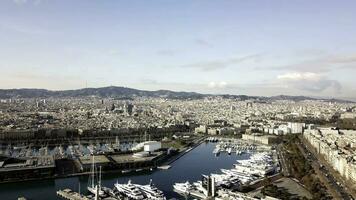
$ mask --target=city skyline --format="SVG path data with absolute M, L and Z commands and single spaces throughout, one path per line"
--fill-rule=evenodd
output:
M 62 90 L 113 85 L 148 90 L 166 89 L 176 91 L 187 91 L 217 94 L 241 94 L 263 96 L 272 96 L 281 94 L 356 99 L 355 81 L 353 77 L 356 69 L 356 41 L 353 37 L 356 32 L 356 23 L 352 19 L 356 17 L 353 11 L 356 5 L 353 1 L 300 1 L 296 2 L 274 1 L 153 1 L 147 2 L 107 1 L 103 2 L 32 0 L 9 0 L 0 2 L 0 66 L 1 70 L 0 83 L 2 89 L 17 88 L 43 88 L 53 90 Z

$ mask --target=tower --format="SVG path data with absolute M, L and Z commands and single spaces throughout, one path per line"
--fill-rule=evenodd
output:
M 110 111 L 114 111 L 115 110 L 115 106 L 113 102 L 110 109 Z

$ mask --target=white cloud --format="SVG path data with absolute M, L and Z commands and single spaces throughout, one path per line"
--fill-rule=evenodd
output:
M 328 72 L 332 71 L 336 69 L 343 69 L 343 68 L 355 70 L 356 68 L 356 53 L 351 54 L 328 55 L 327 55 L 313 59 L 307 60 L 300 62 L 292 64 L 276 66 L 266 67 L 265 66 L 261 67 L 257 67 L 254 69 L 265 70 L 291 70 L 300 72 L 304 72 L 306 71 L 318 73 L 319 72 Z
M 215 88 L 213 89 L 218 88 L 226 88 L 228 84 L 224 81 L 220 81 L 222 82 L 210 82 L 208 85 L 209 88 Z
M 277 76 L 278 79 L 283 80 L 292 80 L 296 81 L 301 80 L 320 80 L 321 78 L 322 77 L 318 74 L 311 72 L 299 73 L 301 72 L 296 72 L 292 73 L 288 73 L 280 75 Z
M 329 78 L 320 74 L 315 73 L 311 72 L 295 72 L 291 73 L 288 73 L 280 75 L 277 76 L 277 79 L 283 83 L 287 87 L 294 88 L 300 90 L 312 92 L 318 92 L 318 93 L 328 89 L 332 89 L 332 90 L 337 93 L 341 93 L 340 92 L 342 88 L 341 84 L 336 80 L 329 79 Z

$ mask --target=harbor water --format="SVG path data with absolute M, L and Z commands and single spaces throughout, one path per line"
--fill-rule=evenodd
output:
M 193 182 L 201 179 L 201 174 L 220 173 L 220 169 L 231 169 L 236 160 L 248 158 L 249 154 L 237 155 L 234 153 L 229 155 L 222 153 L 217 157 L 212 153 L 216 143 L 203 143 L 171 164 L 172 167 L 168 170 L 156 170 L 152 172 L 144 173 L 123 174 L 119 173 L 103 174 L 102 186 L 113 188 L 115 182 L 126 183 L 131 179 L 133 183 L 148 184 L 151 178 L 156 186 L 165 193 L 166 197 L 169 199 L 173 198 L 182 199 L 182 197 L 173 191 L 173 184 L 177 182 L 183 182 L 188 181 Z M 78 192 L 80 188 L 81 193 L 87 193 L 88 176 L 79 176 L 81 177 L 62 178 L 47 180 L 30 181 L 26 182 L 0 184 L 0 200 L 12 200 L 22 196 L 26 197 L 28 199 L 38 200 L 61 199 L 55 195 L 57 190 L 68 188 Z

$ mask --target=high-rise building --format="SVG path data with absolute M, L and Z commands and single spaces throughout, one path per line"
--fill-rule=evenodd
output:
M 130 103 L 126 103 L 124 106 L 124 111 L 126 114 L 131 116 L 132 115 L 134 106 Z

